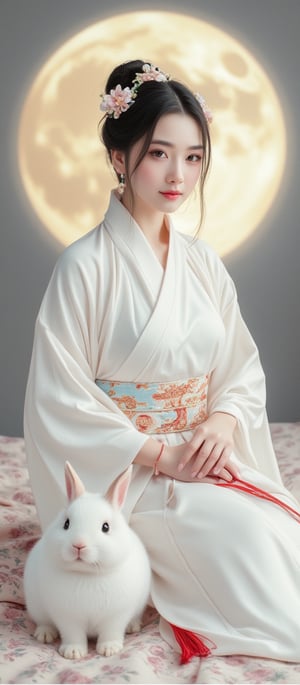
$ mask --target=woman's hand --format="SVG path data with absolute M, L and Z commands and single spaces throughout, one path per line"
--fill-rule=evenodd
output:
M 179 466 L 185 454 L 186 444 L 181 445 L 171 446 L 165 446 L 162 457 L 159 462 L 159 472 L 167 476 L 176 480 L 187 482 L 199 482 L 199 477 L 192 475 L 191 463 L 189 461 L 184 468 L 179 471 Z M 227 467 L 222 468 L 218 475 L 212 473 L 208 473 L 208 477 L 216 478 L 217 477 L 227 481 L 231 481 L 233 477 L 233 474 L 230 469 L 232 465 L 228 465 Z M 236 469 L 234 475 L 238 475 Z
M 219 412 L 213 414 L 196 429 L 190 441 L 179 445 L 165 445 L 157 466 L 159 472 L 171 478 L 186 482 L 198 482 L 205 477 L 220 478 L 230 482 L 234 477 L 238 478 L 240 474 L 236 466 L 231 462 L 230 458 L 233 447 L 233 435 L 236 424 L 235 416 Z M 161 445 L 157 440 L 149 437 L 135 458 L 134 462 L 154 469 Z
M 228 480 L 228 473 L 233 477 L 239 477 L 239 473 L 237 467 L 229 460 L 232 452 L 234 443 L 233 436 L 237 421 L 235 417 L 229 414 L 218 412 L 213 414 L 196 429 L 190 441 L 184 445 L 185 449 L 178 464 L 178 475 L 189 469 L 192 478 L 201 479 L 208 475 L 213 476 L 224 477 L 224 468 L 227 474 L 226 480 Z

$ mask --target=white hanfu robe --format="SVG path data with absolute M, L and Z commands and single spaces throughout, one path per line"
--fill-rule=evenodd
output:
M 209 374 L 207 413 L 222 411 L 236 416 L 234 458 L 239 462 L 242 478 L 267 490 L 294 508 L 299 506 L 282 485 L 271 441 L 265 407 L 265 381 L 256 346 L 241 316 L 234 286 L 222 262 L 209 246 L 175 231 L 170 221 L 170 243 L 165 272 L 144 235 L 113 192 L 102 224 L 70 246 L 60 256 L 43 300 L 37 320 L 32 357 L 26 393 L 24 429 L 29 472 L 42 528 L 46 526 L 65 502 L 64 487 L 64 462 L 70 460 L 88 489 L 105 491 L 110 484 L 133 460 L 147 439 L 147 434 L 138 431 L 113 400 L 96 385 L 96 379 L 134 382 L 169 382 Z M 215 654 L 249 654 L 300 662 L 300 524 L 288 513 L 272 503 L 232 489 L 219 487 L 207 480 L 189 484 L 154 475 L 149 468 L 134 464 L 133 477 L 126 503 L 126 514 L 148 549 L 153 571 L 152 600 L 160 614 L 162 635 L 178 649 L 170 623 L 201 635 Z M 178 444 L 191 438 L 191 431 L 184 431 L 156 436 L 170 444 Z

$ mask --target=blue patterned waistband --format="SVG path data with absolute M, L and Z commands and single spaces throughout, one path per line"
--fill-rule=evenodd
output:
M 160 382 L 142 383 L 102 380 L 96 379 L 97 386 L 108 395 L 127 416 L 139 431 L 151 434 L 171 433 L 194 429 L 207 418 L 207 394 L 209 374 L 199 377 L 169 382 Z

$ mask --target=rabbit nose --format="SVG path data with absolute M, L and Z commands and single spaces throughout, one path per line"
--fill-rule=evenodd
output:
M 84 544 L 86 543 L 80 542 L 76 543 L 72 543 L 74 544 L 72 546 L 79 551 L 87 546 Z

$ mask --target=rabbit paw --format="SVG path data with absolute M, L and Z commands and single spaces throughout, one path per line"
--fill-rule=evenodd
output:
M 86 656 L 88 652 L 87 645 L 83 643 L 75 644 L 61 643 L 59 650 L 60 655 L 68 659 L 79 659 Z
M 121 640 L 116 640 L 97 642 L 97 648 L 96 646 L 97 651 L 100 655 L 107 656 L 111 656 L 121 651 L 123 647 L 123 640 L 119 639 Z
M 126 633 L 133 633 L 140 632 L 141 628 L 141 622 L 140 618 L 135 618 L 129 623 L 126 629 Z
M 51 643 L 56 640 L 58 636 L 58 632 L 54 626 L 46 625 L 37 625 L 34 633 L 34 637 L 40 642 L 45 643 Z

